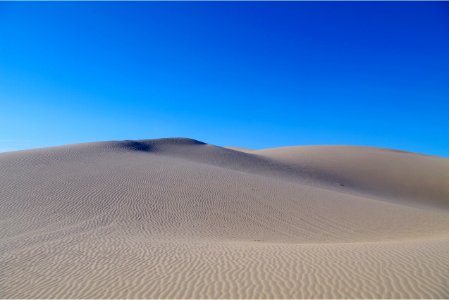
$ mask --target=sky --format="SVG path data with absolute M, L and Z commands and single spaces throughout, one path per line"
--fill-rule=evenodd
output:
M 293 145 L 356 145 L 392 148 L 449 157 L 449 3 L 427 2 L 83 2 L 0 2 L 0 152 L 82 142 L 169 137 L 187 137 L 222 146 L 239 146 L 257 149 Z

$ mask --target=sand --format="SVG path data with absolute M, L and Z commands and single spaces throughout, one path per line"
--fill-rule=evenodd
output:
M 378 148 L 341 146 L 292 147 L 261 150 L 219 147 L 189 139 L 169 139 L 91 143 L 4 153 L 0 155 L 0 298 L 449 298 L 449 159 Z

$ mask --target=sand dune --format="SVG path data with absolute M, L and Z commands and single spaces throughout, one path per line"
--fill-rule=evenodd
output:
M 0 298 L 393 298 L 449 298 L 449 159 L 376 148 L 335 146 L 295 147 L 260 150 L 218 147 L 189 139 L 170 139 L 89 143 L 0 154 Z

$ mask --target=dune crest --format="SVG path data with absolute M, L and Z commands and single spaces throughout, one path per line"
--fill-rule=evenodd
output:
M 259 150 L 215 146 L 184 137 L 152 140 L 99 142 L 4 153 L 0 153 L 0 254 L 0 298 L 339 298 L 448 298 L 449 292 L 449 159 L 367 147 L 333 146 L 294 147 Z

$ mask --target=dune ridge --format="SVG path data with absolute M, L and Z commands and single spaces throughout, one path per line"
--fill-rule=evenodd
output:
M 216 146 L 184 137 L 152 140 L 99 142 L 4 153 L 0 153 L 0 297 L 5 298 L 393 298 L 448 298 L 449 291 L 449 159 L 369 147 L 329 146 L 289 147 L 259 150 Z

